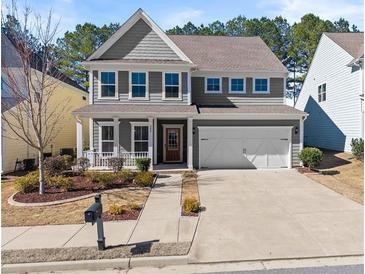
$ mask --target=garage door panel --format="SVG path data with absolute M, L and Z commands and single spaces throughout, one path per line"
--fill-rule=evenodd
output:
M 226 127 L 201 128 L 199 133 L 200 135 L 200 166 L 208 168 L 279 168 L 288 166 L 289 141 L 288 137 L 290 133 L 289 128 L 276 128 L 254 127 Z

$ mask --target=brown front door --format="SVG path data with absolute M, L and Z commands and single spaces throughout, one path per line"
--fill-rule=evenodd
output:
M 165 134 L 165 161 L 168 162 L 180 162 L 182 161 L 181 156 L 181 144 L 180 139 L 181 129 L 179 128 L 166 128 Z

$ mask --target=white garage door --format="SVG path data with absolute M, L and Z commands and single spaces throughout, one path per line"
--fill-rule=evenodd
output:
M 201 126 L 199 129 L 199 164 L 200 168 L 281 168 L 288 167 L 289 163 L 289 159 L 291 136 L 291 127 L 205 127 Z

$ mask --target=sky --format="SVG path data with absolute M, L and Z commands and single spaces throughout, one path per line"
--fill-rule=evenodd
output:
M 343 17 L 349 21 L 350 25 L 354 24 L 358 26 L 360 30 L 363 30 L 363 15 L 364 9 L 362 0 L 240 0 L 187 0 L 183 1 L 177 0 L 160 0 L 158 1 L 150 0 L 41 0 L 18 0 L 17 5 L 20 13 L 21 7 L 25 5 L 30 6 L 34 14 L 39 15 L 44 19 L 51 8 L 55 21 L 60 20 L 57 36 L 63 36 L 64 32 L 74 30 L 76 24 L 82 24 L 86 22 L 90 22 L 99 26 L 106 24 L 118 22 L 122 23 L 130 17 L 138 8 L 143 8 L 155 22 L 164 30 L 171 28 L 177 25 L 181 26 L 190 21 L 197 25 L 209 23 L 218 20 L 224 22 L 239 15 L 243 15 L 249 18 L 258 18 L 264 16 L 272 18 L 279 15 L 283 16 L 291 23 L 299 21 L 302 16 L 307 13 L 313 13 L 324 19 L 328 19 L 333 21 Z M 11 0 L 2 0 L 2 11 L 5 12 Z

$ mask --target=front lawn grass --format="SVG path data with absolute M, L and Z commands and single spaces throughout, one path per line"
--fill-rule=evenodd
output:
M 199 195 L 197 179 L 198 175 L 195 171 L 187 171 L 182 174 L 182 187 L 181 200 L 181 204 L 183 205 L 185 200 L 189 199 L 196 200 L 200 205 L 200 199 Z M 182 214 L 188 216 L 196 216 L 199 214 L 192 212 L 184 212 L 183 210 Z
M 305 175 L 317 182 L 361 204 L 364 204 L 364 165 L 363 161 L 355 159 L 350 153 L 325 150 L 327 151 L 324 151 L 323 160 L 318 168 L 319 173 L 305 173 Z

